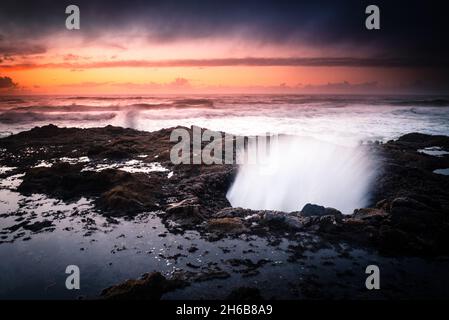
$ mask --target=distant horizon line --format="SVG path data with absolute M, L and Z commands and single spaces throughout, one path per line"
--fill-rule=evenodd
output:
M 46 93 L 40 93 L 4 94 L 0 93 L 0 97 L 10 97 L 33 96 L 69 96 L 77 98 L 90 97 L 113 96 L 141 97 L 152 96 L 180 96 L 178 95 L 187 96 L 224 96 L 237 95 L 260 96 L 266 95 L 275 96 L 352 96 L 393 96 L 397 97 L 402 96 L 440 96 L 449 97 L 449 93 L 438 93 L 434 92 L 424 93 L 350 93 L 337 93 L 327 92 L 319 93 L 315 92 L 307 93 L 292 93 L 270 92 L 263 93 L 249 92 L 229 92 L 223 93 L 215 92 L 198 92 L 188 93 L 184 92 L 176 93 L 165 93 L 160 93 L 100 93 L 96 94 L 92 93 L 52 93 L 54 94 Z

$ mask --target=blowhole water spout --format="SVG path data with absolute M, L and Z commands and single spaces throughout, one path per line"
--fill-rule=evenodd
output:
M 280 137 L 275 146 L 268 152 L 257 155 L 257 164 L 241 164 L 235 180 L 228 191 L 227 197 L 232 206 L 260 210 L 299 211 L 307 202 L 335 208 L 347 214 L 352 213 L 354 209 L 363 207 L 368 204 L 370 196 L 370 189 L 378 168 L 375 155 L 367 150 L 367 146 L 342 146 L 309 138 L 291 137 Z M 255 145 L 249 145 L 248 150 L 255 147 Z

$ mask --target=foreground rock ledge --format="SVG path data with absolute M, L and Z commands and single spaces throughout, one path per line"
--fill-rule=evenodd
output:
M 432 256 L 449 253 L 449 177 L 432 173 L 436 169 L 449 167 L 449 156 L 436 157 L 420 153 L 416 150 L 439 145 L 449 151 L 449 137 L 412 133 L 384 144 L 374 144 L 368 147 L 382 158 L 382 170 L 373 187 L 373 198 L 370 207 L 357 209 L 350 215 L 342 215 L 335 209 L 322 207 L 317 204 L 310 204 L 300 211 L 291 213 L 231 208 L 225 195 L 237 171 L 236 165 L 173 165 L 169 159 L 171 144 L 169 140 L 171 129 L 166 129 L 155 132 L 143 132 L 111 126 L 90 129 L 64 128 L 49 125 L 0 139 L 2 165 L 16 167 L 12 172 L 4 173 L 1 178 L 14 174 L 26 173 L 18 190 L 24 194 L 41 193 L 68 201 L 73 201 L 83 197 L 93 198 L 99 213 L 108 216 L 125 216 L 131 218 L 141 212 L 158 211 L 172 233 L 195 229 L 211 240 L 243 234 L 256 234 L 262 236 L 285 236 L 286 230 L 294 238 L 296 232 L 312 233 L 331 241 L 344 241 L 376 249 L 385 254 Z M 150 163 L 156 161 L 173 173 L 169 179 L 166 172 L 130 173 L 114 169 L 108 169 L 100 172 L 83 170 L 83 164 L 70 164 L 55 160 L 64 157 L 76 158 L 88 156 L 93 164 L 102 160 L 110 163 L 135 159 Z M 51 167 L 33 167 L 42 160 L 55 162 Z

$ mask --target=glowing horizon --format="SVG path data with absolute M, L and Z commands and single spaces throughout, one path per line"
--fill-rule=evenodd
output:
M 51 6 L 48 11 L 38 6 L 36 15 L 26 17 L 16 13 L 8 14 L 8 3 L 0 12 L 0 81 L 0 94 L 28 94 L 197 93 L 412 93 L 443 87 L 443 92 L 447 87 L 447 75 L 436 59 L 428 59 L 427 55 L 419 56 L 411 55 L 406 44 L 361 29 L 356 16 L 351 18 L 351 28 L 339 30 L 341 21 L 328 21 L 328 17 L 316 8 L 301 7 L 292 13 L 280 6 L 266 8 L 223 5 L 230 15 L 224 17 L 218 7 L 203 5 L 199 7 L 193 3 L 174 7 L 161 5 L 155 9 L 151 6 L 125 6 L 121 1 L 114 1 L 111 6 L 100 6 L 99 2 L 81 2 L 81 30 L 66 30 L 63 24 L 65 17 L 63 4 Z M 340 19 L 348 19 L 343 10 Z M 302 20 L 296 20 L 296 15 L 301 15 Z M 98 17 L 96 9 L 103 14 Z

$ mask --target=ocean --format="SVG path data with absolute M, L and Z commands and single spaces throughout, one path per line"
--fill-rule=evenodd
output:
M 50 123 L 63 127 L 99 127 L 109 125 L 128 127 L 140 130 L 152 131 L 180 125 L 189 127 L 193 125 L 240 135 L 277 134 L 287 134 L 346 144 L 350 144 L 375 140 L 386 141 L 410 132 L 449 135 L 449 98 L 430 96 L 354 96 L 332 95 L 206 95 L 176 96 L 172 95 L 150 96 L 124 96 L 109 95 L 105 96 L 0 96 L 0 136 L 4 136 Z

